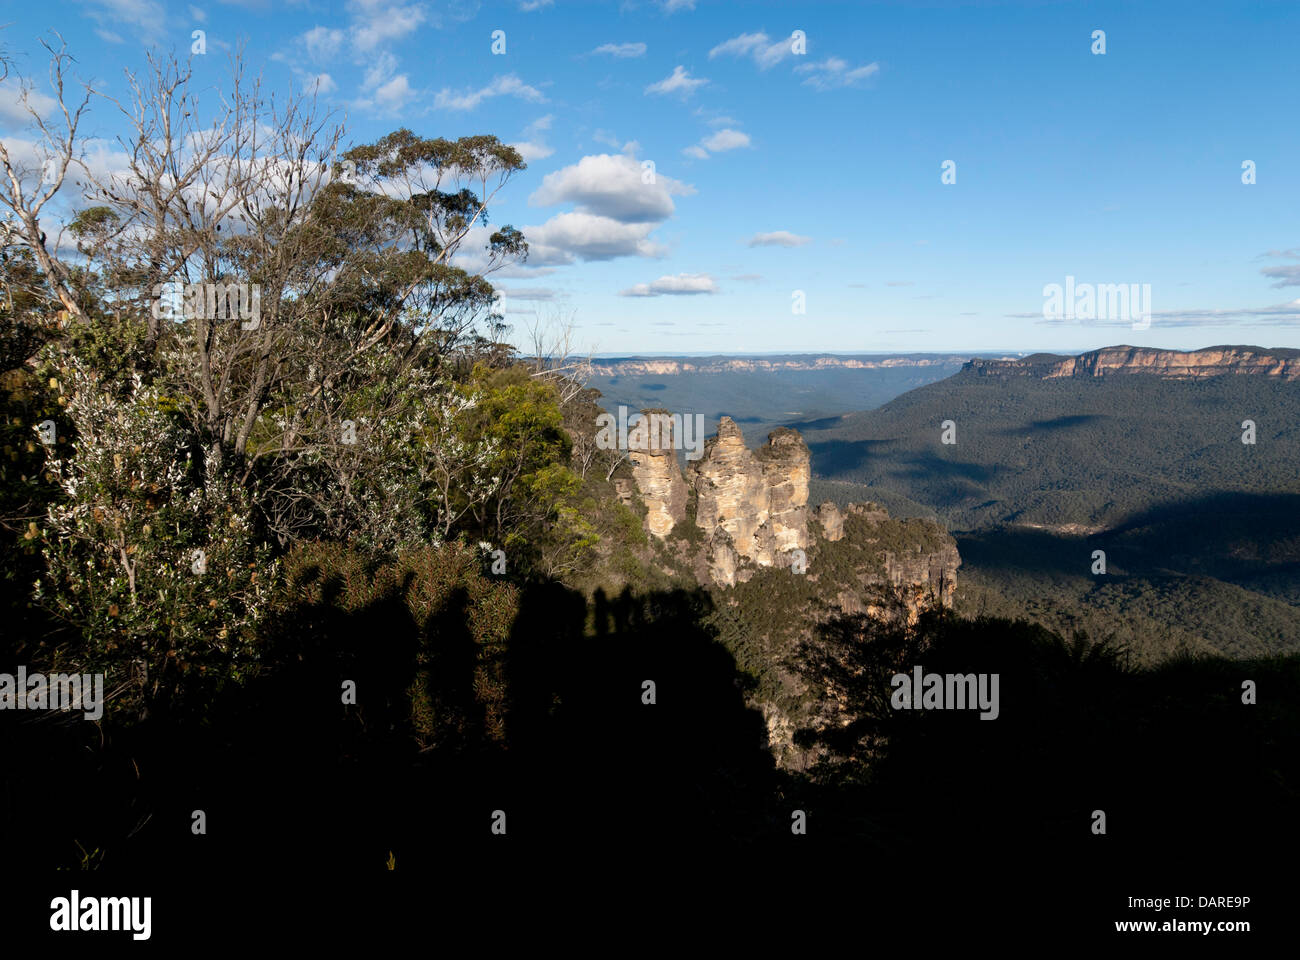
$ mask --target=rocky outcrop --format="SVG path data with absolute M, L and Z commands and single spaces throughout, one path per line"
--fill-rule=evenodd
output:
M 973 359 L 963 367 L 963 372 L 978 376 L 1011 377 L 1029 377 L 1038 379 L 1089 378 L 1120 375 L 1147 374 L 1167 379 L 1194 379 L 1230 375 L 1261 375 L 1287 380 L 1300 379 L 1300 349 L 1269 349 L 1252 346 L 1219 346 L 1191 351 L 1166 350 L 1123 345 L 1103 348 L 1073 357 L 1039 354 L 1019 359 Z
M 730 417 L 721 418 L 716 435 L 705 442 L 702 456 L 689 464 L 684 478 L 679 470 L 670 430 L 629 454 L 635 485 L 647 507 L 646 527 L 655 537 L 666 538 L 686 517 L 687 493 L 693 488 L 696 498 L 695 523 L 702 537 L 693 562 L 700 578 L 725 587 L 748 581 L 757 567 L 790 567 L 796 552 L 810 550 L 808 495 L 811 453 L 798 432 L 784 427 L 770 433 L 767 444 L 754 451 L 747 448 L 741 430 Z M 845 613 L 878 612 L 861 599 L 863 588 L 873 592 L 889 585 L 894 599 L 901 599 L 912 621 L 930 604 L 952 604 L 958 555 L 951 537 L 922 546 L 917 521 L 894 521 L 875 503 L 850 504 L 844 512 L 828 501 L 814 511 L 825 541 L 832 544 L 851 536 L 854 550 L 865 551 L 852 582 L 841 584 L 840 605 Z
M 757 454 L 767 494 L 767 522 L 771 528 L 774 552 L 783 556 L 796 549 L 806 549 L 808 544 L 808 498 L 811 455 L 809 449 L 798 432 L 787 428 L 779 428 L 769 434 L 768 444 L 760 448 Z
M 769 443 L 755 452 L 746 447 L 742 433 L 730 417 L 721 418 L 716 436 L 706 441 L 702 457 L 688 466 L 688 476 L 697 496 L 696 522 L 706 539 L 715 583 L 734 584 L 736 564 L 744 559 L 758 566 L 789 566 L 791 551 L 808 546 L 807 504 L 810 475 L 810 452 L 797 431 L 781 428 L 769 434 Z M 718 531 L 726 531 L 725 540 L 716 536 Z
M 696 522 L 708 540 L 712 540 L 715 530 L 720 527 L 728 533 L 738 554 L 753 560 L 762 548 L 757 541 L 759 530 L 768 518 L 768 499 L 761 468 L 754 454 L 747 448 L 741 431 L 730 417 L 722 417 L 715 437 L 706 440 L 702 457 L 688 466 L 691 485 L 697 493 Z
M 954 601 L 957 569 L 961 562 L 955 543 L 948 543 L 935 550 L 923 551 L 920 545 L 916 545 L 915 552 L 903 553 L 886 552 L 884 561 L 885 575 L 909 610 L 908 619 L 913 622 L 922 610 L 936 606 L 951 607 Z
M 833 501 L 826 501 L 819 506 L 816 511 L 816 517 L 822 529 L 822 535 L 829 542 L 836 542 L 843 538 L 844 516 Z
M 658 429 L 635 432 L 629 436 L 628 456 L 636 485 L 647 507 L 646 527 L 654 536 L 665 537 L 686 517 L 687 488 L 677 460 L 671 420 L 665 420 Z M 642 411 L 648 414 L 658 411 Z

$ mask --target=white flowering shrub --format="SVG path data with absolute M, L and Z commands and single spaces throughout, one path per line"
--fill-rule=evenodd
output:
M 183 687 L 192 690 L 244 679 L 256 665 L 253 629 L 267 604 L 276 568 L 253 532 L 246 494 L 202 459 L 201 448 L 176 414 L 174 403 L 158 389 L 144 383 L 139 374 L 115 381 L 104 380 L 79 356 L 59 344 L 48 349 L 46 359 L 61 373 L 56 382 L 65 417 L 58 429 L 71 432 L 72 444 L 49 448 L 47 469 L 65 496 L 51 507 L 40 531 L 46 571 L 35 585 L 35 595 L 80 635 L 81 647 L 62 650 L 60 657 L 83 670 L 107 671 L 106 689 L 119 691 L 116 707 L 138 709 L 171 702 Z

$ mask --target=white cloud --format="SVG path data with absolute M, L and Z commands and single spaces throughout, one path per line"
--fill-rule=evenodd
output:
M 426 8 L 421 4 L 399 5 L 385 3 L 380 0 L 351 0 L 348 7 L 355 17 L 352 26 L 352 42 L 359 52 L 369 52 L 387 42 L 403 38 L 414 32 L 427 18 Z
M 643 56 L 647 50 L 647 45 L 642 42 L 627 42 L 618 44 L 607 43 L 597 47 L 591 53 L 596 54 L 606 54 L 618 58 L 631 58 Z
M 197 23 L 206 23 L 207 19 L 207 14 L 200 8 L 189 4 L 188 9 L 191 16 Z
M 337 85 L 329 73 L 321 73 L 309 78 L 306 84 L 308 91 L 313 89 L 320 94 L 328 94 L 337 90 Z
M 517 288 L 499 288 L 507 299 L 526 301 L 552 301 L 557 299 L 557 291 L 552 288 L 540 287 L 527 288 L 521 287 Z
M 553 5 L 553 0 L 520 0 L 518 6 L 521 12 L 534 12 L 548 7 Z
M 82 0 L 92 6 L 89 16 L 102 26 L 107 20 L 126 24 L 134 28 L 141 36 L 153 38 L 161 35 L 166 19 L 166 12 L 163 5 L 155 0 Z M 104 32 L 116 37 L 116 33 L 106 30 Z M 109 42 L 120 42 L 120 38 Z
M 752 247 L 763 246 L 772 246 L 795 247 L 804 245 L 811 242 L 811 238 L 795 234 L 788 231 L 781 230 L 771 232 L 755 234 L 748 242 L 748 246 Z
M 414 91 L 410 88 L 406 74 L 399 74 L 380 86 L 374 91 L 373 98 L 375 102 L 379 107 L 392 110 L 400 109 L 414 95 Z
M 529 245 L 529 263 L 547 265 L 572 263 L 576 260 L 599 261 L 628 256 L 655 257 L 663 255 L 664 249 L 648 239 L 649 233 L 656 227 L 656 223 L 627 223 L 587 213 L 562 213 L 539 225 L 522 228 Z
M 530 163 L 551 156 L 555 150 L 545 142 L 544 134 L 552 127 L 553 115 L 547 114 L 530 123 L 524 130 L 523 136 L 528 139 L 510 145 L 519 151 L 526 163 Z
M 829 57 L 825 60 L 817 63 L 803 64 L 794 68 L 796 72 L 809 74 L 804 84 L 819 90 L 828 90 L 854 86 L 879 72 L 879 64 L 874 62 L 857 68 L 850 69 L 846 61 L 836 57 Z
M 698 159 L 708 159 L 711 152 L 716 153 L 751 146 L 751 139 L 746 133 L 732 129 L 726 129 L 717 132 L 703 139 L 699 144 L 690 146 L 682 150 L 685 155 Z
M 301 39 L 309 54 L 314 61 L 323 63 L 333 60 L 339 55 L 346 37 L 344 31 L 339 29 L 330 29 L 319 25 L 302 35 Z
M 458 94 L 445 87 L 435 95 L 434 106 L 439 109 L 466 110 L 475 109 L 483 100 L 499 96 L 511 95 L 532 102 L 547 102 L 545 97 L 538 89 L 523 83 L 514 73 L 497 77 L 487 86 L 475 91 L 466 91 Z
M 362 84 L 364 89 L 371 90 L 377 87 L 386 81 L 395 73 L 398 63 L 397 58 L 390 53 L 385 51 L 375 58 L 365 72 Z
M 398 64 L 397 58 L 385 50 L 379 54 L 365 73 L 362 86 L 368 95 L 356 101 L 358 106 L 367 109 L 377 109 L 398 112 L 418 92 L 411 88 L 407 74 L 394 74 Z
M 723 55 L 746 57 L 751 57 L 760 69 L 767 70 L 793 54 L 793 34 L 785 39 L 772 42 L 765 32 L 742 34 L 712 48 L 709 54 L 710 60 Z
M 666 275 L 648 284 L 642 283 L 620 292 L 619 296 L 640 297 L 651 297 L 663 295 L 689 295 L 712 294 L 717 293 L 717 284 L 709 274 L 692 274 L 680 273 L 674 276 Z
M 701 144 L 706 150 L 716 153 L 751 146 L 751 139 L 747 134 L 733 129 L 725 129 L 715 133 L 703 140 Z
M 656 171 L 650 183 L 645 183 L 647 171 L 632 155 L 597 154 L 583 157 L 578 163 L 548 174 L 529 200 L 530 205 L 547 206 L 562 203 L 572 203 L 582 212 L 626 223 L 660 222 L 672 215 L 675 209 L 672 197 L 695 194 L 694 188 Z
M 544 142 L 538 141 L 522 141 L 509 144 L 520 153 L 525 163 L 530 163 L 553 155 L 554 149 Z
M 696 0 L 661 0 L 661 7 L 667 15 L 681 10 L 694 10 Z
M 24 91 L 22 86 L 13 79 L 8 79 L 0 83 L 0 121 L 13 125 L 22 125 L 32 122 L 32 118 L 22 99 Z M 27 90 L 27 104 L 43 118 L 48 116 L 57 105 L 56 99 L 33 88 Z
M 680 94 L 684 97 L 690 96 L 697 89 L 708 82 L 708 79 L 691 77 L 688 71 L 683 66 L 677 65 L 670 76 L 645 88 L 645 94 L 663 95 Z

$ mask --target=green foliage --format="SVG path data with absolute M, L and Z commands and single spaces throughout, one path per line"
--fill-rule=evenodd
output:
M 1300 434 L 1300 395 L 1293 384 L 1254 374 L 1170 382 L 1147 375 L 1051 380 L 975 376 L 964 373 L 905 395 L 874 411 L 851 415 L 808 435 L 825 494 L 906 504 L 930 506 L 958 534 L 963 563 L 958 599 L 963 611 L 1033 619 L 1058 631 L 1080 629 L 1124 643 L 1135 663 L 1153 663 L 1182 649 L 1250 657 L 1300 649 Z M 1102 549 L 1107 554 L 1107 575 L 1090 575 L 1092 551 Z M 1256 445 L 1241 443 L 1241 422 L 1249 418 L 1259 425 Z M 940 444 L 940 422 L 957 422 L 957 444 Z
M 47 468 L 63 492 L 37 529 L 47 569 L 35 584 L 35 596 L 57 614 L 79 641 L 56 656 L 84 671 L 105 672 L 110 689 L 123 688 L 116 706 L 129 711 L 171 705 L 189 672 L 202 677 L 192 687 L 244 680 L 255 666 L 251 634 L 263 610 L 276 567 L 266 546 L 260 545 L 250 520 L 249 504 L 240 487 L 195 458 L 197 447 L 163 394 L 136 377 L 128 385 L 104 380 L 81 358 L 61 344 L 49 348 L 47 360 L 65 373 L 59 383 L 62 412 L 59 429 L 71 436 L 71 444 L 51 446 Z

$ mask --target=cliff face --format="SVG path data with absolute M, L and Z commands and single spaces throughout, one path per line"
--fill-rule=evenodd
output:
M 738 560 L 743 558 L 761 567 L 790 565 L 789 551 L 807 548 L 807 503 L 810 474 L 810 452 L 798 432 L 782 428 L 770 434 L 768 444 L 755 453 L 746 448 L 740 429 L 730 417 L 722 417 L 716 436 L 706 441 L 702 457 L 688 466 L 689 480 L 697 495 L 696 522 L 709 544 L 710 561 L 715 582 L 733 584 Z
M 1168 379 L 1189 379 L 1242 374 L 1269 376 L 1287 380 L 1300 379 L 1300 351 L 1285 349 L 1272 350 L 1250 346 L 1220 346 L 1185 352 L 1141 347 L 1113 346 L 1071 357 L 1048 355 L 1037 355 L 1015 360 L 997 360 L 975 359 L 965 365 L 962 370 L 978 376 L 1025 376 L 1040 379 L 1075 377 L 1081 378 L 1150 373 Z
M 874 503 L 854 503 L 842 509 L 827 501 L 814 511 L 816 522 L 809 527 L 808 566 L 803 576 L 776 569 L 759 570 L 716 598 L 731 610 L 721 625 L 730 646 L 740 651 L 759 681 L 749 701 L 767 721 L 768 744 L 779 766 L 791 770 L 805 769 L 818 758 L 820 750 L 795 743 L 795 730 L 843 722 L 838 705 L 804 675 L 800 666 L 819 645 L 821 625 L 841 614 L 901 626 L 914 626 L 925 611 L 952 605 L 960 559 L 954 539 L 939 525 L 924 519 L 895 519 Z
M 687 487 L 681 472 L 674 447 L 671 421 L 666 421 L 660 430 L 652 430 L 630 436 L 628 456 L 635 482 L 647 506 L 646 528 L 656 536 L 665 538 L 686 517 Z
M 924 611 L 940 606 L 951 608 L 955 597 L 956 573 L 961 560 L 954 540 L 928 521 L 896 521 L 884 510 L 873 503 L 851 503 L 843 514 L 829 501 L 816 511 L 826 543 L 849 542 L 835 549 L 837 569 L 847 570 L 834 604 L 846 615 L 865 613 L 873 617 L 901 617 L 912 625 Z M 888 606 L 883 602 L 886 595 L 891 602 Z
M 706 440 L 702 457 L 688 466 L 691 485 L 697 493 L 696 523 L 710 542 L 714 542 L 715 531 L 721 527 L 729 536 L 729 542 L 739 556 L 770 566 L 773 539 L 765 525 L 769 516 L 769 494 L 758 459 L 745 445 L 742 433 L 731 418 L 723 417 L 715 437 Z

